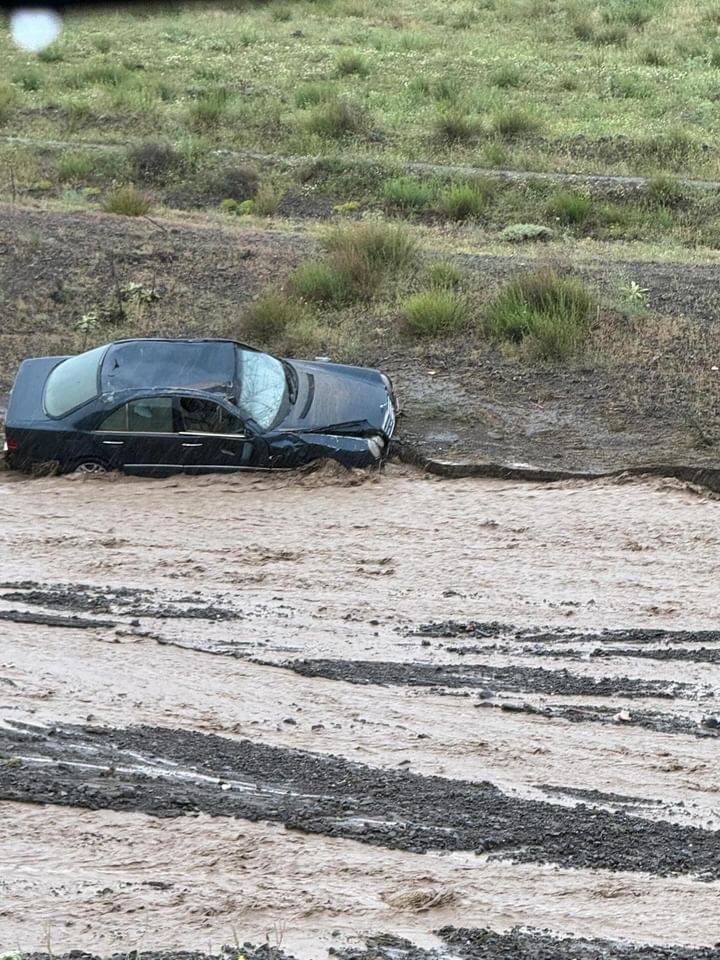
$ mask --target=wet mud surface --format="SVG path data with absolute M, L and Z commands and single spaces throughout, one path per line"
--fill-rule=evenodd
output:
M 583 804 L 567 806 L 505 795 L 491 783 L 474 783 L 371 768 L 332 756 L 271 748 L 256 743 L 159 728 L 117 729 L 58 725 L 49 730 L 11 726 L 0 730 L 0 799 L 99 809 L 143 811 L 155 816 L 174 817 L 197 812 L 248 819 L 278 821 L 292 829 L 418 853 L 431 850 L 468 851 L 524 862 L 553 863 L 568 867 L 645 872 L 660 876 L 690 874 L 704 880 L 720 879 L 719 833 L 660 820 L 650 820 Z
M 382 476 L 178 478 L 166 481 L 0 478 L 0 932 L 27 953 L 45 950 L 49 926 L 55 956 L 77 948 L 99 958 L 141 950 L 218 952 L 221 944 L 276 944 L 289 957 L 314 960 L 330 953 L 380 960 L 481 957 L 701 957 L 717 940 L 715 917 L 720 878 L 718 794 L 720 603 L 716 584 L 719 504 L 682 483 L 662 481 L 532 484 L 471 480 L 444 481 L 392 464 Z M 521 923 L 566 938 L 556 943 L 544 934 L 493 933 Z

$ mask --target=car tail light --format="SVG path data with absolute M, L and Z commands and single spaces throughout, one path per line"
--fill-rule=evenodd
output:
M 8 452 L 16 452 L 19 448 L 19 441 L 14 437 L 10 435 L 6 435 L 6 447 Z

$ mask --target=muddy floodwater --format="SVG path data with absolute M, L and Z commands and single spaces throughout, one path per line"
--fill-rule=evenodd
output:
M 501 957 L 715 957 L 720 936 L 720 501 L 699 487 L 659 478 L 530 484 L 477 479 L 443 480 L 392 464 L 380 475 L 351 474 L 331 467 L 300 474 L 168 479 L 0 476 L 0 949 L 61 955 L 77 949 L 103 957 L 132 950 L 217 954 L 223 946 L 250 942 L 244 954 L 325 959 L 330 949 L 345 960 Z

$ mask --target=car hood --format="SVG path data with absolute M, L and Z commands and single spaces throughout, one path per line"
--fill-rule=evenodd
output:
M 393 402 L 382 374 L 376 370 L 317 361 L 293 361 L 291 365 L 297 376 L 297 397 L 286 417 L 277 427 L 281 430 L 313 432 L 364 433 L 382 433 L 389 439 L 393 432 L 395 420 Z

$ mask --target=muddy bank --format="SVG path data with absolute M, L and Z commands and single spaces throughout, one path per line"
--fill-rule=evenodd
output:
M 320 677 L 354 683 L 396 684 L 454 689 L 466 688 L 491 694 L 499 692 L 516 692 L 568 696 L 590 696 L 634 698 L 650 697 L 664 699 L 690 696 L 693 692 L 689 684 L 618 677 L 595 678 L 577 675 L 565 670 L 556 670 L 519 666 L 500 667 L 480 664 L 469 665 L 364 661 L 318 660 L 298 659 L 284 662 L 283 666 L 305 676 Z
M 580 805 L 566 806 L 505 795 L 490 783 L 474 783 L 371 768 L 335 757 L 267 747 L 259 744 L 168 729 L 139 727 L 121 730 L 57 724 L 52 730 L 13 724 L 0 729 L 0 799 L 99 809 L 139 811 L 162 817 L 175 817 L 194 812 L 280 822 L 292 829 L 413 852 L 470 850 L 516 861 L 647 872 L 660 876 L 688 874 L 706 879 L 720 879 L 717 832 Z
M 720 644 L 720 630 L 636 629 L 609 629 L 593 632 L 557 626 L 551 628 L 538 626 L 522 627 L 496 622 L 486 622 L 447 620 L 447 621 L 424 624 L 408 632 L 421 637 L 442 638 L 470 637 L 483 639 L 500 638 L 516 642 L 535 642 L 542 645 L 569 642 L 594 644 L 617 643 L 647 644 L 656 643 L 679 644 L 715 643 Z M 575 605 L 567 604 L 569 610 Z

